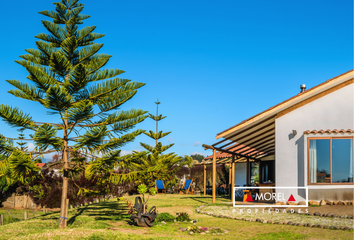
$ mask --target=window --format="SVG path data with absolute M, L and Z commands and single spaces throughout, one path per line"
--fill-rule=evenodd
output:
M 309 161 L 308 165 L 309 173 L 309 184 L 353 184 L 353 138 L 308 138 L 308 157 Z

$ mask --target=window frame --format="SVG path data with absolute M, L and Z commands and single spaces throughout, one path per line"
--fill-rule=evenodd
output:
M 352 139 L 352 143 L 353 157 L 352 162 L 353 160 L 353 174 L 354 172 L 354 136 L 344 136 L 340 137 L 308 137 L 307 140 L 307 184 L 310 185 L 354 185 L 354 179 L 352 183 L 333 183 L 332 180 L 332 139 Z M 319 140 L 324 139 L 330 139 L 330 183 L 310 183 L 310 158 L 309 152 L 310 140 L 315 140 L 317 139 Z

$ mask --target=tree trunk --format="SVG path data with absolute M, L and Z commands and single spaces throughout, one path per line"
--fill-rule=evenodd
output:
M 59 224 L 59 228 L 66 228 L 67 224 L 67 219 L 68 215 L 67 213 L 68 209 L 67 202 L 68 180 L 68 167 L 69 169 L 68 160 L 68 153 L 67 149 L 68 143 L 68 134 L 67 129 L 68 125 L 67 114 L 67 110 L 65 113 L 65 120 L 64 139 L 63 150 L 63 154 L 62 158 L 64 162 L 64 167 L 63 186 L 62 191 L 61 206 Z

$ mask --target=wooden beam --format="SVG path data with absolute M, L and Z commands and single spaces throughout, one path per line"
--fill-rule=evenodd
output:
M 237 142 L 240 139 L 247 137 L 254 138 L 254 134 L 255 136 L 259 135 L 260 132 L 265 131 L 269 129 L 275 128 L 275 119 L 269 122 L 269 119 L 267 122 L 264 126 L 262 126 L 258 124 L 248 129 L 250 131 L 243 131 L 232 135 L 232 136 L 226 138 L 229 139 L 233 139 Z
M 212 203 L 215 203 L 216 199 L 216 149 L 213 149 L 213 160 L 212 177 L 213 178 L 212 181 L 213 181 L 212 186 Z
M 247 178 L 246 185 L 249 186 L 250 186 L 250 182 L 249 184 L 250 180 L 249 182 L 250 178 L 250 165 L 249 158 L 247 158 Z
M 207 178 L 206 173 L 207 175 L 206 168 L 207 168 L 205 164 L 204 166 L 204 196 L 206 196 L 206 176 Z
M 234 197 L 235 192 L 234 192 L 235 176 L 235 157 L 233 154 L 232 168 L 231 183 L 231 200 L 234 201 L 235 195 Z
M 201 146 L 205 149 L 211 149 L 216 150 L 218 151 L 227 153 L 241 157 L 248 157 L 252 159 L 256 159 L 255 158 L 240 154 L 230 151 L 222 149 L 208 145 L 204 144 Z M 216 156 L 215 157 L 216 159 Z

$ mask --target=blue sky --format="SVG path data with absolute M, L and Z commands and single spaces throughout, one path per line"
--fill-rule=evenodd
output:
M 113 55 L 107 67 L 126 70 L 122 77 L 146 83 L 133 99 L 124 105 L 122 109 L 139 108 L 155 113 L 155 99 L 161 100 L 160 113 L 168 117 L 160 122 L 161 130 L 173 132 L 162 141 L 165 145 L 173 141 L 176 145 L 170 150 L 182 155 L 196 153 L 211 154 L 201 148 L 201 143 L 210 144 L 215 143 L 216 134 L 298 93 L 300 89 L 299 85 L 305 83 L 309 88 L 349 70 L 353 68 L 353 4 L 351 0 L 329 1 L 324 0 L 290 1 L 271 0 L 234 1 L 126 1 L 106 0 L 102 1 L 84 0 L 85 8 L 84 13 L 93 16 L 84 23 L 97 26 L 96 32 L 105 34 L 105 37 L 96 42 L 105 43 L 101 52 Z M 35 103 L 16 98 L 6 92 L 13 88 L 4 80 L 9 79 L 25 80 L 27 73 L 22 67 L 14 62 L 20 55 L 25 53 L 24 49 L 35 47 L 35 35 L 45 31 L 40 21 L 45 18 L 38 11 L 53 9 L 52 1 L 44 0 L 34 1 L 6 1 L 2 3 L 2 13 L 0 17 L 2 26 L 0 69 L 0 103 L 19 107 L 33 116 L 36 121 L 57 121 L 54 116 L 47 116 L 45 110 Z M 123 151 L 141 150 L 139 142 L 154 144 L 146 135 L 137 137 L 136 141 L 124 147 Z M 17 137 L 17 131 L 0 121 L 1 134 L 10 137 Z M 148 119 L 137 127 L 148 130 L 156 128 L 154 122 Z

